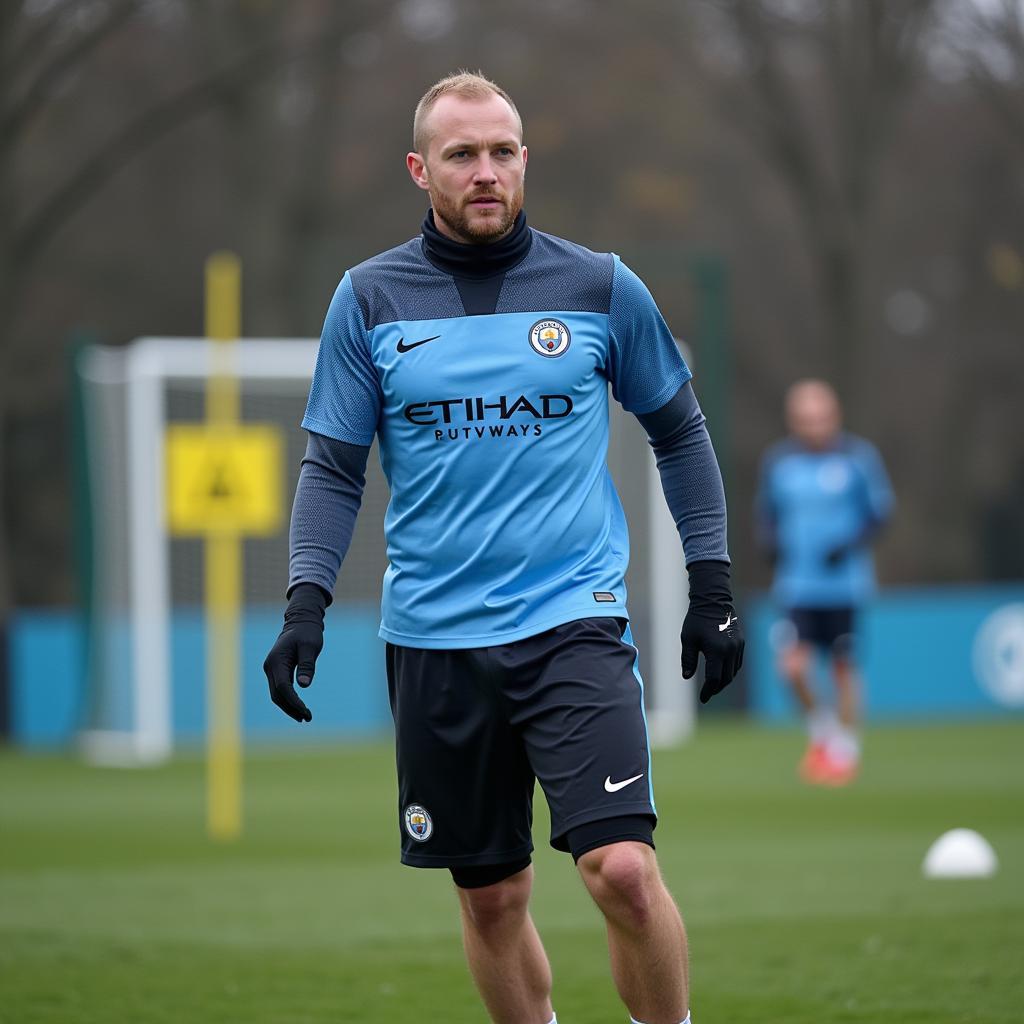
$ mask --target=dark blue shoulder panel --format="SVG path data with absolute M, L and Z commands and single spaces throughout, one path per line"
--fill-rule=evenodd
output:
M 614 262 L 611 253 L 596 253 L 572 242 L 532 229 L 533 240 L 528 254 L 523 262 L 508 272 L 499 296 L 496 313 L 506 313 L 556 310 L 607 314 L 610 308 Z
M 418 237 L 369 259 L 350 270 L 353 290 L 361 309 L 367 332 L 379 325 L 404 320 L 425 320 L 464 316 L 463 305 L 452 277 L 435 268 L 424 256 L 422 250 L 422 237 Z
M 610 308 L 614 262 L 611 254 L 594 252 L 569 241 L 534 230 L 530 250 L 523 262 L 507 273 L 498 300 L 496 313 L 559 310 L 608 314 Z M 432 265 L 423 255 L 421 236 L 376 256 L 349 270 L 352 284 L 368 332 L 379 325 L 404 320 L 439 319 L 464 315 L 464 307 L 453 278 Z

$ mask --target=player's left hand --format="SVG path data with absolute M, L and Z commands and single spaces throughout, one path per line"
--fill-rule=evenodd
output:
M 703 652 L 705 663 L 704 682 L 700 692 L 700 703 L 706 703 L 730 683 L 742 666 L 745 641 L 733 606 L 728 566 L 725 562 L 701 561 L 688 566 L 690 581 L 690 605 L 682 626 L 681 637 L 682 648 L 681 663 L 683 678 L 692 678 L 697 668 L 699 655 Z

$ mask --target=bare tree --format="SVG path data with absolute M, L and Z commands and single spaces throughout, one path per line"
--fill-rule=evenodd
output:
M 971 0 L 946 0 L 942 12 L 943 16 L 935 40 L 947 56 L 953 56 L 955 63 L 954 71 L 963 71 L 989 103 L 1019 147 L 1024 148 L 1024 4 L 1019 0 L 995 0 L 991 3 L 980 4 Z
M 211 5 L 169 0 L 161 5 L 147 0 L 100 0 L 85 5 L 71 0 L 54 0 L 50 4 L 0 3 L 0 320 L 4 334 L 0 355 L 0 647 L 12 604 L 8 495 L 15 493 L 11 479 L 12 398 L 22 386 L 16 378 L 20 310 L 42 256 L 71 218 L 124 168 L 153 145 L 209 110 L 243 111 L 252 93 L 290 63 L 328 66 L 342 38 L 378 10 L 369 1 L 326 5 L 317 0 L 301 5 L 284 3 L 215 5 L 223 17 L 218 40 L 199 56 L 198 66 L 168 87 L 155 72 L 146 93 L 123 105 L 114 124 L 97 125 L 98 144 L 77 154 L 54 181 L 26 181 L 25 154 L 46 137 L 48 116 L 58 102 L 75 104 L 75 87 L 113 49 L 126 44 L 126 33 L 167 35 L 168 24 L 196 28 L 195 37 L 205 39 Z M 246 181 L 243 161 L 254 159 L 251 146 L 241 148 L 233 174 L 241 189 Z M 247 124 L 255 126 L 260 118 L 251 109 Z
M 776 173 L 790 195 L 817 280 L 826 329 L 826 367 L 854 409 L 863 399 L 857 356 L 864 329 L 864 291 L 868 254 L 867 236 L 881 165 L 901 107 L 916 77 L 922 30 L 932 16 L 935 0 L 707 0 L 694 6 L 696 30 L 708 39 L 708 47 L 697 44 L 720 104 Z

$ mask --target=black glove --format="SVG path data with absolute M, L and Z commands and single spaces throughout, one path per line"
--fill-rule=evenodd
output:
M 689 680 L 696 672 L 699 653 L 703 652 L 705 661 L 704 682 L 700 692 L 700 703 L 706 703 L 729 684 L 742 666 L 744 647 L 744 638 L 733 607 L 728 563 L 717 561 L 699 561 L 688 566 L 690 585 L 689 609 L 683 622 L 681 635 L 682 649 L 681 663 L 683 677 Z
M 329 601 L 328 595 L 317 584 L 304 583 L 294 586 L 284 616 L 284 626 L 263 665 L 269 685 L 271 701 L 298 722 L 311 722 L 312 714 L 293 688 L 293 672 L 300 687 L 308 687 L 313 679 L 316 660 L 323 648 L 324 614 Z
M 868 544 L 881 525 L 877 520 L 871 519 L 856 533 L 845 541 L 831 545 L 824 553 L 824 560 L 826 565 L 831 568 L 835 568 L 856 551 Z
M 848 542 L 831 546 L 824 555 L 825 564 L 830 568 L 834 568 L 840 565 L 854 549 Z

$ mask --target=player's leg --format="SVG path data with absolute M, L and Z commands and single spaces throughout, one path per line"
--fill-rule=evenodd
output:
M 862 685 L 855 657 L 854 612 L 850 608 L 832 609 L 829 631 L 832 673 L 837 693 L 838 726 L 829 741 L 827 781 L 837 784 L 852 781 L 858 771 L 861 751 L 860 732 Z
M 804 716 L 808 735 L 808 744 L 799 766 L 800 776 L 808 781 L 815 782 L 826 763 L 828 744 L 836 728 L 834 713 L 830 707 L 822 705 L 815 693 L 812 681 L 812 671 L 820 624 L 818 611 L 811 609 L 793 609 L 788 612 L 784 636 L 779 655 L 779 671 L 796 697 Z
M 490 869 L 472 868 L 453 871 L 460 902 L 465 953 L 472 976 L 493 1021 L 497 1024 L 548 1024 L 554 1018 L 550 998 L 552 979 L 548 960 L 528 909 L 534 869 L 528 865 L 510 876 L 491 882 Z
M 689 1003 L 688 947 L 684 926 L 678 910 L 661 877 L 653 848 L 641 842 L 619 842 L 599 847 L 581 855 L 577 863 L 586 887 L 605 918 L 612 975 L 621 999 L 634 1019 L 649 1024 L 678 1024 L 687 1016 Z
M 570 621 L 540 636 L 503 647 L 499 658 L 507 673 L 503 688 L 511 706 L 512 723 L 521 727 L 531 765 L 545 792 L 551 810 L 553 847 L 573 853 L 587 886 L 606 919 L 613 973 L 622 998 L 634 1018 L 647 1024 L 677 1024 L 685 1018 L 688 995 L 686 938 L 679 915 L 660 877 L 653 853 L 654 806 L 650 754 L 637 656 L 625 623 L 609 617 Z
M 859 728 L 861 703 L 861 685 L 856 663 L 855 612 L 852 607 L 831 609 L 826 640 L 831 656 L 833 676 L 837 689 L 837 705 L 839 720 L 842 725 L 852 730 Z
M 552 1020 L 550 967 L 527 909 L 532 877 L 530 865 L 533 776 L 520 738 L 510 726 L 488 673 L 484 651 L 424 650 L 387 645 L 389 693 L 395 725 L 403 864 L 450 869 L 458 894 L 469 970 L 496 1024 L 548 1024 Z M 438 1011 L 430 1011 L 430 1019 L 442 1019 Z
M 792 690 L 804 714 L 810 717 L 816 709 L 817 701 L 811 682 L 811 671 L 814 651 L 813 646 L 807 635 L 807 615 L 801 610 L 793 610 L 788 613 L 784 624 L 784 633 L 779 651 L 778 666 L 780 674 Z
M 842 725 L 851 730 L 858 730 L 860 725 L 862 684 L 859 671 L 853 658 L 848 655 L 838 655 L 833 657 L 832 668 L 837 690 L 837 704 L 839 720 Z

